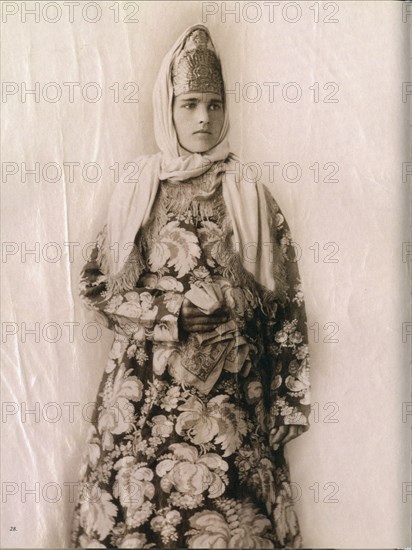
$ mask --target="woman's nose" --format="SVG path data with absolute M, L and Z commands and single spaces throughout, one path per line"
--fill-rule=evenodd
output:
M 202 124 L 209 123 L 209 113 L 206 105 L 199 105 L 199 114 L 198 112 L 199 118 L 199 123 L 204 123 Z

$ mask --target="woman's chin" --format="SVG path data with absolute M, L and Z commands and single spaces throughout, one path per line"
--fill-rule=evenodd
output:
M 215 147 L 215 145 L 211 145 L 213 146 L 204 147 L 200 147 L 192 148 L 191 150 L 187 149 L 184 150 L 188 152 L 189 153 L 193 153 L 204 154 L 206 153 Z
M 182 148 L 186 152 L 190 154 L 191 153 L 197 153 L 202 154 L 206 153 L 215 147 L 217 143 L 215 141 L 212 143 L 204 143 L 198 144 L 182 145 L 180 144 Z

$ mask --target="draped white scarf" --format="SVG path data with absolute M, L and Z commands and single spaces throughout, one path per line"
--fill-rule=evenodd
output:
M 117 259 L 112 256 L 106 257 L 109 283 L 121 279 L 128 267 L 133 242 L 138 231 L 148 220 L 156 197 L 160 182 L 167 179 L 172 182 L 184 181 L 200 175 L 208 170 L 215 162 L 227 160 L 225 173 L 222 183 L 223 197 L 232 223 L 233 231 L 232 242 L 234 247 L 240 254 L 244 268 L 253 275 L 256 281 L 271 291 L 275 290 L 275 282 L 273 260 L 270 243 L 271 239 L 269 215 L 262 183 L 242 180 L 242 166 L 237 158 L 231 155 L 227 138 L 229 127 L 228 111 L 226 106 L 223 126 L 216 146 L 205 153 L 190 153 L 180 147 L 173 121 L 172 107 L 173 93 L 171 70 L 174 59 L 182 50 L 186 38 L 194 29 L 201 28 L 209 34 L 207 28 L 201 25 L 195 25 L 188 28 L 179 38 L 164 58 L 156 81 L 153 94 L 155 137 L 161 153 L 137 158 L 139 180 L 135 183 L 120 182 L 114 191 L 109 208 L 107 228 L 107 237 L 110 247 L 116 243 L 119 253 Z M 255 249 L 256 253 L 253 258 L 248 258 L 247 251 L 250 247 Z

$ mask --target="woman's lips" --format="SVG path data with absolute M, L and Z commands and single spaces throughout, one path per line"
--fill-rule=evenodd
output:
M 211 132 L 204 130 L 200 130 L 193 133 L 196 134 L 206 134 L 211 135 Z

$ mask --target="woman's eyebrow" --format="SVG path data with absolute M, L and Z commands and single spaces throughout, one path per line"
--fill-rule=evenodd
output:
M 197 103 L 201 100 L 198 98 L 194 97 L 190 98 L 190 97 L 188 98 L 178 98 L 179 101 L 183 103 L 186 102 L 195 102 Z

